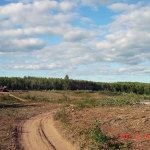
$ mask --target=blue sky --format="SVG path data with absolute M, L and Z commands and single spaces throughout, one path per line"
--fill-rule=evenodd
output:
M 50 77 L 64 78 L 67 73 L 70 77 L 70 78 L 105 82 L 127 81 L 146 82 L 150 83 L 150 31 L 150 2 L 147 0 L 135 0 L 131 1 L 127 0 L 51 0 L 1 0 L 0 3 L 0 76 L 21 76 L 19 77 L 27 76 Z

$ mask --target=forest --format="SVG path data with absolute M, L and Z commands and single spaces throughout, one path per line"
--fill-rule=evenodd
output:
M 7 89 L 10 90 L 82 90 L 101 91 L 120 92 L 124 92 L 128 93 L 132 92 L 138 94 L 143 94 L 150 95 L 150 83 L 129 82 L 116 82 L 112 83 L 98 82 L 89 81 L 81 80 L 77 80 L 69 79 L 69 77 L 67 74 L 64 79 L 60 78 L 49 78 L 29 77 L 31 76 L 25 77 L 27 76 L 20 78 L 22 77 L 0 77 L 0 86 L 7 86 Z

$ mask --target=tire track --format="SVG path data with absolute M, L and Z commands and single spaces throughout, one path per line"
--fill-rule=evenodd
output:
M 28 120 L 23 124 L 22 128 L 23 128 L 21 136 L 21 141 L 22 149 L 25 150 L 77 150 L 77 148 L 66 140 L 59 134 L 54 125 L 54 123 L 52 115 L 54 112 L 55 111 L 50 111 L 52 112 L 42 114 L 32 118 Z
M 51 149 L 56 150 L 55 146 L 53 145 L 47 137 L 43 130 L 42 125 L 42 119 L 40 122 L 40 125 L 38 129 L 39 133 L 39 135 L 40 135 L 42 140 L 45 144 L 46 145 L 48 146 L 46 147 L 51 147 Z

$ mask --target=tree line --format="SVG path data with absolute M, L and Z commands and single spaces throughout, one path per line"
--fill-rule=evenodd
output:
M 44 78 L 32 77 L 28 76 L 30 77 L 22 77 L 24 78 L 18 77 L 0 77 L 0 86 L 7 86 L 8 90 L 83 90 L 102 91 L 120 92 L 124 92 L 128 93 L 132 92 L 138 94 L 143 94 L 150 95 L 150 84 L 148 83 L 130 82 L 119 82 L 111 83 L 97 82 L 81 80 L 77 80 L 69 79 L 69 77 L 67 75 L 64 79 L 58 78 Z

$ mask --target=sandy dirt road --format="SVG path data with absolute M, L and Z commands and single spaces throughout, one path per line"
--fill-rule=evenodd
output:
M 67 141 L 59 134 L 54 125 L 53 116 L 52 118 L 52 113 L 54 113 L 54 110 L 53 112 L 51 111 L 52 112 L 42 114 L 32 118 L 24 123 L 22 130 L 21 141 L 22 149 L 25 150 L 76 150 L 77 148 Z

